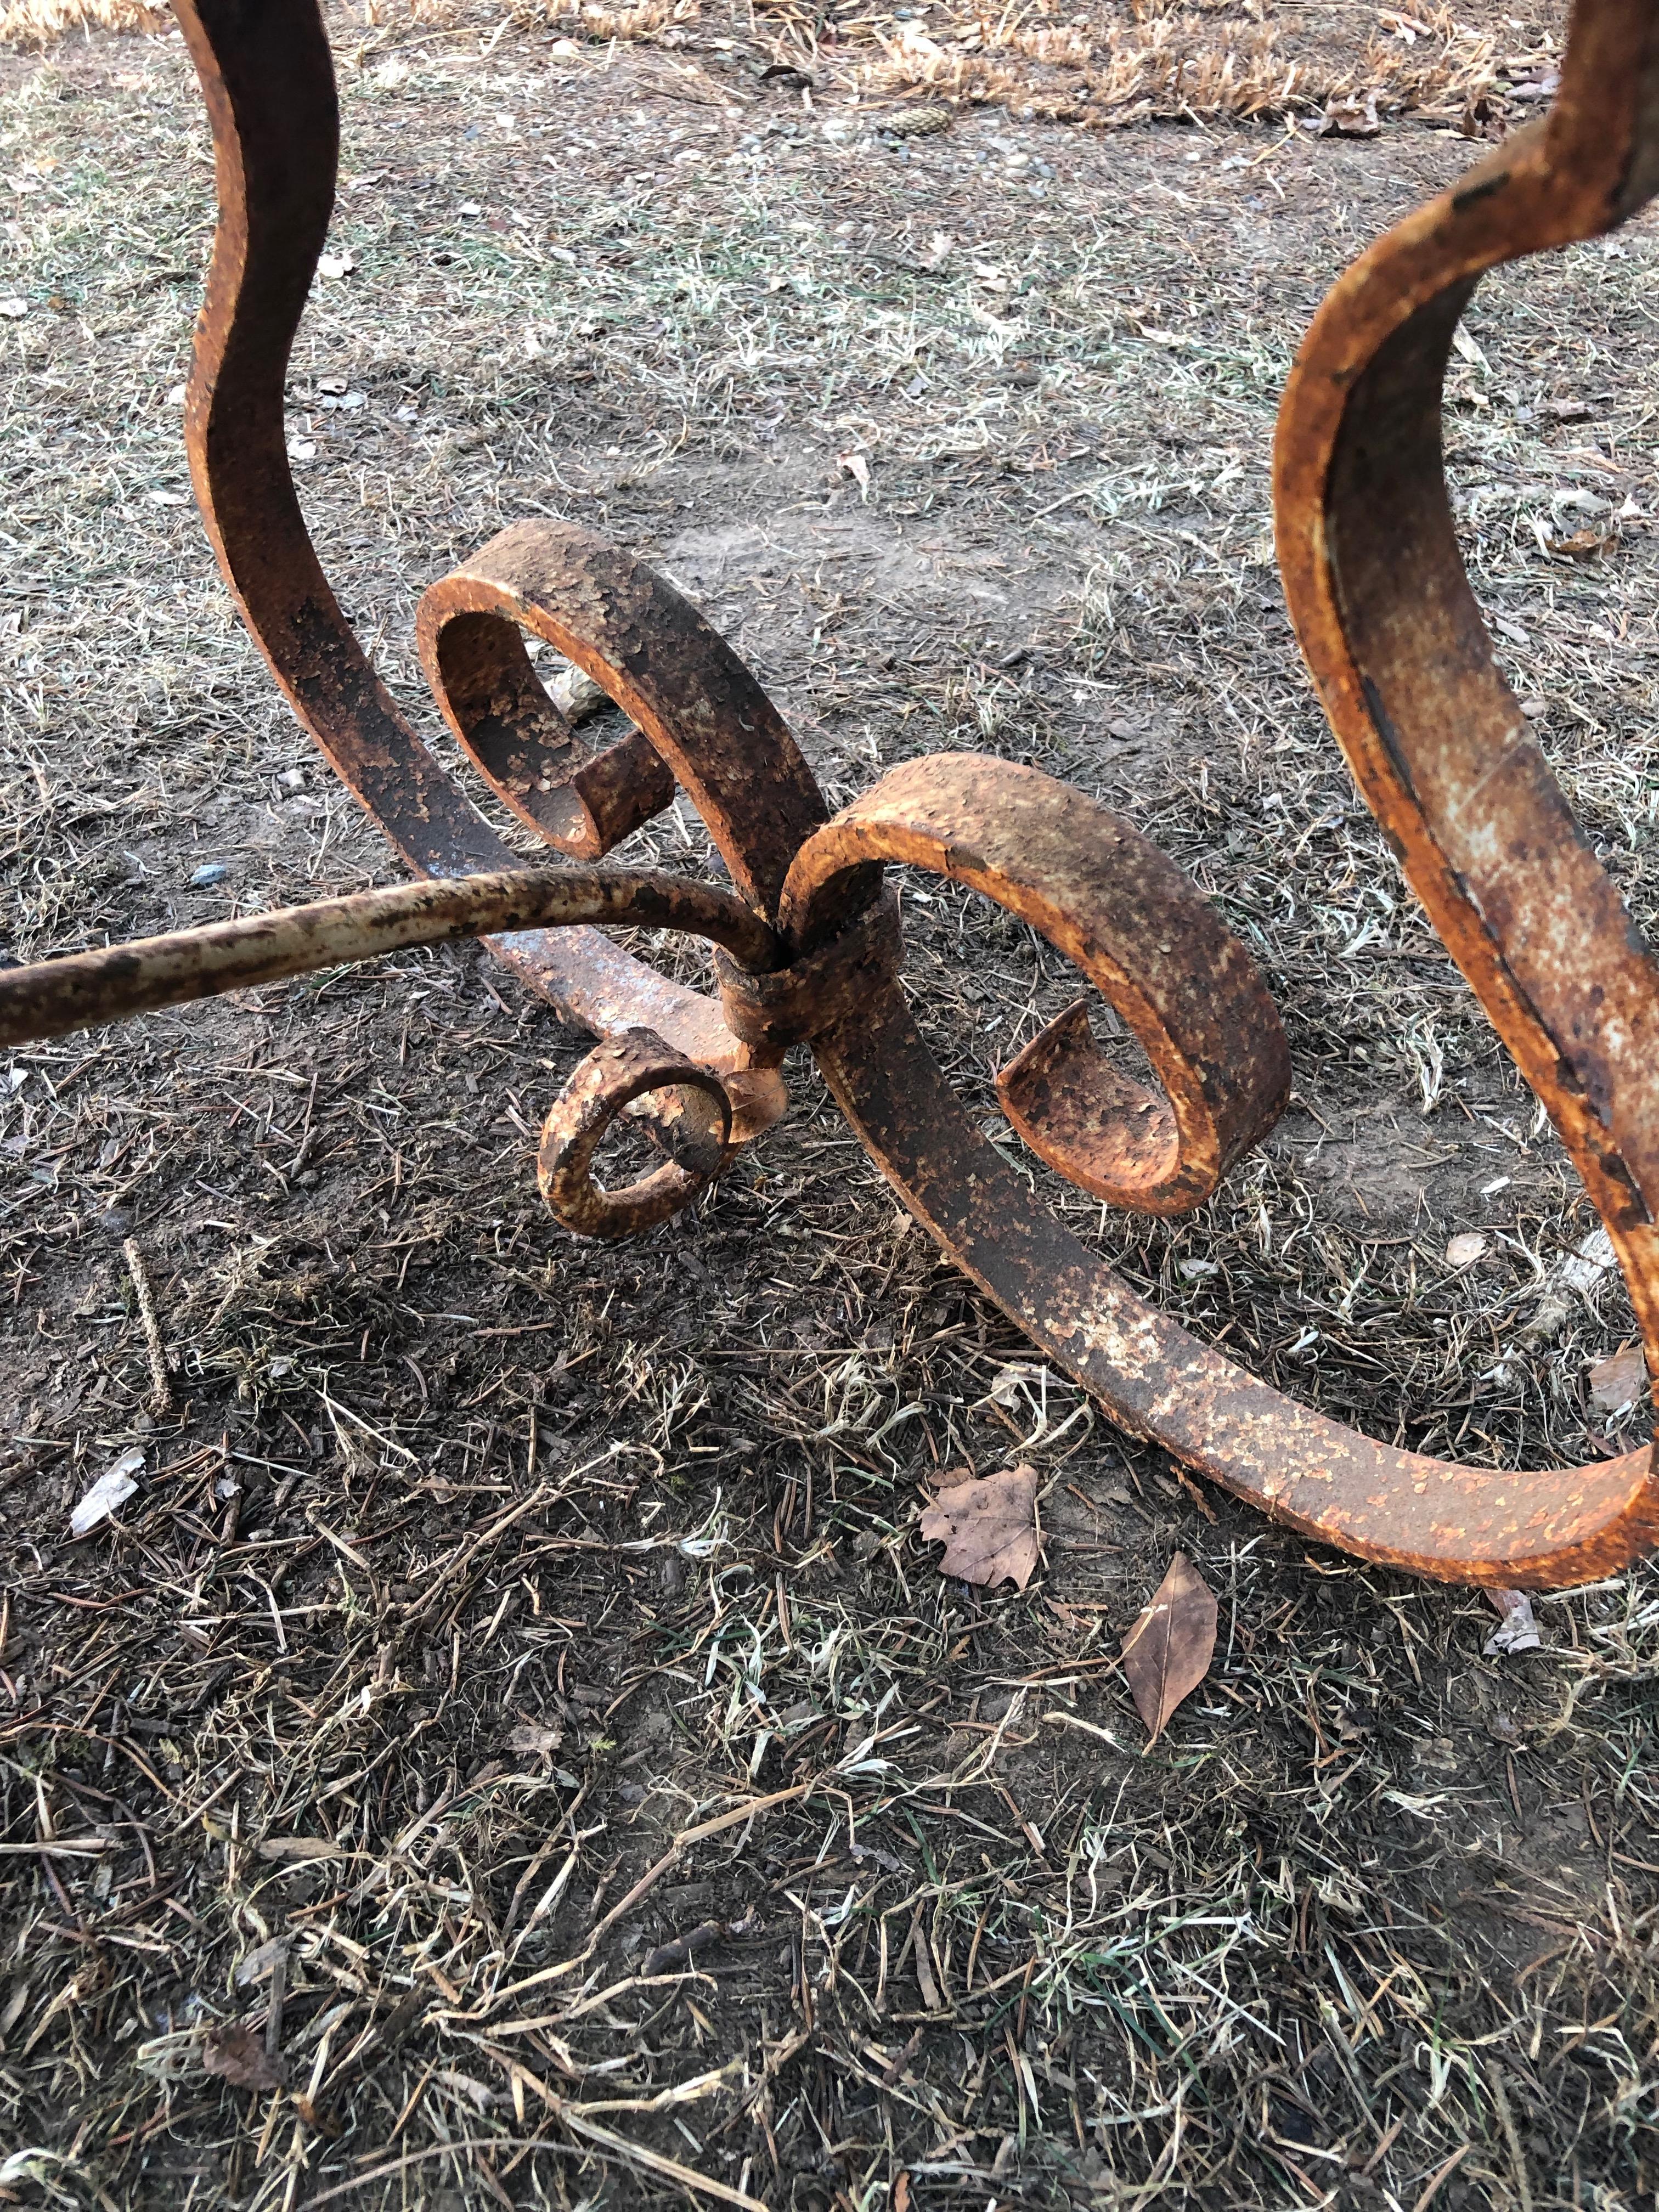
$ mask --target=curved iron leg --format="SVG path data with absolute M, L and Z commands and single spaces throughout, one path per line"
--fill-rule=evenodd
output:
M 1659 1498 L 1648 1450 L 1563 1471 L 1519 1473 L 1465 1467 L 1387 1447 L 1297 1404 L 1208 1347 L 1139 1297 L 1056 1219 L 971 1122 L 920 1036 L 897 982 L 890 982 L 866 1006 L 813 1037 L 813 1050 L 842 1108 L 906 1204 L 951 1257 L 1120 1423 L 1302 1532 L 1370 1559 L 1444 1579 L 1508 1586 L 1568 1583 L 1603 1576 L 1659 1541 Z M 1068 884 L 1073 903 L 1057 927 L 1053 908 L 1012 896 L 983 778 L 945 774 L 955 764 L 936 760 L 899 771 L 900 804 L 880 784 L 806 843 L 790 873 L 782 917 L 797 941 L 811 941 L 819 904 L 853 866 L 889 858 L 928 866 L 1000 897 L 1058 942 L 1094 942 L 1114 903 L 1110 862 L 1103 845 L 1089 877 L 1067 856 L 1080 796 L 1027 769 L 1026 841 L 1048 856 L 1033 872 L 1042 902 Z M 1160 945 L 1127 927 L 1118 948 L 1143 990 L 1159 988 Z M 1248 976 L 1236 974 L 1233 1018 L 1219 1029 L 1248 1089 L 1249 1039 L 1238 1034 L 1250 1001 Z
M 213 124 L 220 216 L 186 404 L 185 435 L 196 492 L 216 555 L 244 618 L 303 725 L 407 863 L 422 875 L 449 876 L 512 867 L 514 858 L 434 759 L 376 677 L 325 576 L 298 503 L 286 453 L 283 401 L 287 362 L 331 211 L 337 149 L 337 108 L 330 50 L 315 0 L 178 0 L 177 9 Z M 493 938 L 489 948 L 566 1015 L 601 1034 L 643 1023 L 689 1059 L 731 1074 L 740 1138 L 754 1134 L 782 1111 L 784 1092 L 775 1070 L 750 1070 L 751 1055 L 726 1030 L 717 1003 L 657 975 L 595 932 L 579 929 L 558 937 L 527 931 Z M 823 804 L 802 762 L 798 836 L 823 818 Z M 780 881 L 794 844 L 789 842 L 772 863 Z

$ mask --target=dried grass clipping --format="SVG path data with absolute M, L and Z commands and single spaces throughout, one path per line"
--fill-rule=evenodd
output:
M 921 21 L 861 7 L 814 13 L 799 0 L 756 0 L 755 20 L 775 59 L 813 65 L 819 78 L 880 101 L 927 94 L 956 101 L 1000 103 L 1021 119 L 1048 118 L 1112 128 L 1152 118 L 1188 120 L 1323 115 L 1333 103 L 1358 102 L 1358 110 L 1416 111 L 1455 119 L 1497 84 L 1497 47 L 1492 38 L 1457 21 L 1449 8 L 1424 6 L 1409 18 L 1410 39 L 1373 34 L 1362 54 L 1334 63 L 1313 49 L 1299 53 L 1261 6 L 1249 0 L 1100 0 L 1084 12 L 1060 17 L 1057 0 L 1030 0 L 1012 8 L 961 0 Z

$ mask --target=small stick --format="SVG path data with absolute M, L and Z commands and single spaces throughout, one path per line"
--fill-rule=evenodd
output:
M 272 1963 L 269 2008 L 264 2041 L 267 2056 L 275 2062 L 279 2057 L 285 2002 L 288 1954 L 284 1947 L 277 1951 Z
M 173 1411 L 173 1397 L 165 1344 L 143 1257 L 136 1240 L 130 1237 L 124 1242 L 123 1252 L 134 1286 L 147 1346 L 153 1383 L 149 1410 L 156 1415 L 167 1415 Z
M 677 1864 L 686 1849 L 781 1804 L 807 1795 L 819 1784 L 814 1779 L 745 1802 L 684 1832 L 677 1838 L 668 1852 L 652 1867 L 595 1927 L 587 1948 L 590 1953 L 617 1921 L 640 1902 L 661 1876 Z

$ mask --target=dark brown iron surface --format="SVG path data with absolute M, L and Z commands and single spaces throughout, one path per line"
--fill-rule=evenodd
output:
M 971 1121 L 922 1040 L 897 989 L 814 1042 L 814 1051 L 839 1103 L 901 1196 L 943 1248 L 1061 1368 L 1090 1389 L 1117 1422 L 1306 1534 L 1368 1558 L 1448 1579 L 1524 1586 L 1593 1579 L 1659 1540 L 1648 1449 L 1589 1467 L 1542 1475 L 1468 1468 L 1389 1449 L 1294 1402 L 1200 1341 L 1143 1299 L 1057 1220 Z M 840 820 L 805 848 L 789 882 L 792 908 L 805 915 L 837 865 Z M 934 830 L 947 842 L 957 825 L 947 817 Z
M 1113 1006 L 1140 1042 L 1165 1093 L 1163 1100 L 1118 1074 L 1103 1057 L 1075 1009 L 1044 1031 L 999 1077 L 999 1091 L 1013 1125 L 1059 1173 L 1109 1202 L 1145 1213 L 1181 1214 L 1209 1197 L 1229 1167 L 1272 1128 L 1289 1097 L 1291 1061 L 1278 1015 L 1249 955 L 1172 863 L 1126 822 L 1035 769 L 981 756 L 943 754 L 896 767 L 801 848 L 786 885 L 780 926 L 789 944 L 812 948 L 845 907 L 845 887 L 860 866 L 887 860 L 923 867 L 975 889 L 1041 932 Z
M 1127 1082 L 1098 1051 L 1080 1000 L 1000 1071 L 998 1091 L 1012 1126 L 1050 1168 L 1111 1205 L 1172 1216 L 1200 1204 L 1283 1110 L 1291 1075 L 1282 1026 L 1251 957 L 1176 867 L 1127 823 L 1033 769 L 975 756 L 940 756 L 898 767 L 832 821 L 794 739 L 742 662 L 684 600 L 643 563 L 562 522 L 514 525 L 424 595 L 417 640 L 441 709 L 495 794 L 559 853 L 594 860 L 687 791 L 731 873 L 731 891 L 636 871 L 520 867 L 391 702 L 333 599 L 294 497 L 282 428 L 284 365 L 331 209 L 337 127 L 331 69 L 316 0 L 177 0 L 214 123 L 221 214 L 186 419 L 197 491 L 226 577 L 297 714 L 410 866 L 432 881 L 54 962 L 0 977 L 0 1041 L 13 1042 L 410 945 L 480 933 L 532 987 L 602 1037 L 548 1117 L 538 1165 L 543 1193 L 563 1221 L 588 1236 L 626 1236 L 684 1206 L 783 1107 L 782 1054 L 805 1041 L 872 1158 L 945 1251 L 1120 1423 L 1309 1535 L 1420 1573 L 1490 1584 L 1563 1584 L 1604 1575 L 1659 1541 L 1652 1451 L 1540 1474 L 1463 1467 L 1379 1444 L 1280 1395 L 1147 1304 L 1059 1222 L 972 1123 L 918 1033 L 901 985 L 897 906 L 880 879 L 889 860 L 928 870 L 981 893 L 1039 930 L 1119 1013 L 1143 1045 L 1160 1091 Z M 1571 814 L 1498 671 L 1458 556 L 1440 464 L 1440 386 L 1456 319 L 1484 269 L 1622 222 L 1659 185 L 1659 0 L 1577 0 L 1558 106 L 1371 249 L 1336 286 L 1304 343 L 1282 406 L 1274 483 L 1281 568 L 1302 647 L 1356 776 L 1431 916 L 1558 1128 L 1613 1237 L 1652 1357 L 1659 1348 L 1659 971 Z M 632 724 L 617 744 L 591 756 L 553 708 L 524 650 L 528 631 L 586 670 Z M 589 926 L 619 921 L 692 932 L 714 943 L 720 1002 L 665 980 Z M 594 1182 L 596 1149 L 623 1113 L 649 1122 L 669 1161 L 624 1190 Z
M 425 592 L 417 613 L 416 639 L 428 679 L 453 731 L 486 781 L 514 813 L 555 848 L 583 860 L 598 860 L 672 802 L 674 778 L 636 729 L 592 758 L 538 679 L 516 622 L 495 611 L 501 596 L 463 576 L 448 578 Z

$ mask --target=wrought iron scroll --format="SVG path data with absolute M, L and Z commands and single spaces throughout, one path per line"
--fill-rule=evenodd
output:
M 177 0 L 214 126 L 220 217 L 185 421 L 197 493 L 224 575 L 299 719 L 421 882 L 0 975 L 0 1042 L 18 1042 L 401 945 L 473 934 L 600 1044 L 548 1116 L 539 1178 L 554 1211 L 586 1234 L 624 1235 L 681 1206 L 783 1109 L 782 1057 L 807 1043 L 872 1158 L 945 1252 L 1119 1423 L 1297 1529 L 1366 1558 L 1455 1582 L 1561 1586 L 1604 1575 L 1659 1543 L 1659 1493 L 1650 1448 L 1573 1468 L 1523 1474 L 1446 1462 L 1380 1444 L 1283 1396 L 1152 1307 L 1059 1222 L 970 1121 L 915 1028 L 900 979 L 901 941 L 883 865 L 899 861 L 967 884 L 1037 928 L 1109 1000 L 1145 1046 L 1161 1096 L 1115 1073 L 1075 1006 L 1026 1047 L 998 1080 L 1012 1123 L 1050 1167 L 1111 1205 L 1176 1215 L 1204 1200 L 1282 1111 L 1291 1077 L 1283 1030 L 1255 963 L 1187 880 L 1128 823 L 1037 771 L 976 756 L 937 756 L 897 768 L 833 819 L 787 727 L 733 651 L 648 567 L 567 525 L 516 525 L 426 593 L 416 621 L 422 659 L 449 724 L 498 795 L 557 851 L 591 863 L 684 789 L 707 823 L 733 888 L 589 866 L 524 870 L 425 746 L 376 678 L 323 574 L 289 475 L 282 410 L 287 359 L 331 211 L 338 125 L 331 65 L 316 0 Z M 1613 228 L 1659 188 L 1659 0 L 1576 0 L 1557 106 L 1371 248 L 1334 287 L 1304 343 L 1280 409 L 1274 483 L 1280 562 L 1297 633 L 1339 741 L 1425 908 L 1556 1127 L 1614 1242 L 1652 1362 L 1659 1344 L 1659 972 L 1570 811 L 1496 665 L 1455 547 L 1440 456 L 1441 383 L 1456 320 L 1486 268 Z M 588 757 L 534 680 L 520 633 L 546 638 L 600 684 L 633 726 L 611 750 Z M 717 945 L 718 1003 L 624 956 L 594 925 L 622 921 L 695 932 Z M 627 1192 L 600 1192 L 590 1164 L 611 1118 L 647 1107 L 670 1162 Z

